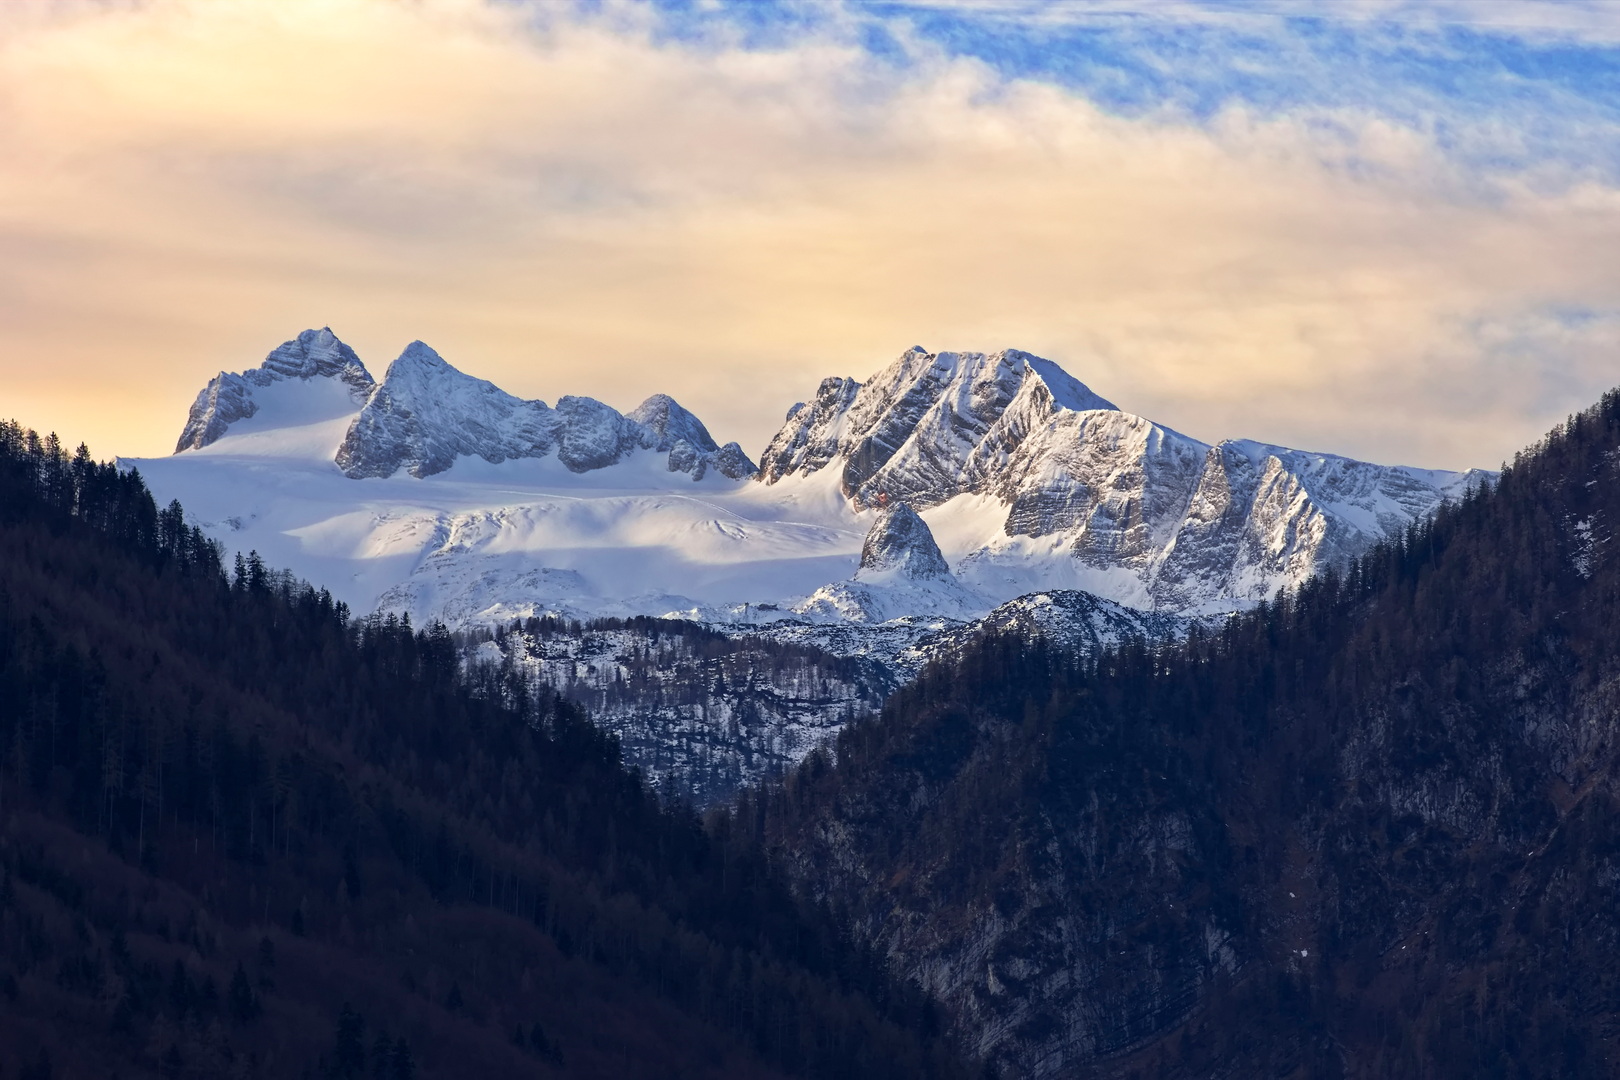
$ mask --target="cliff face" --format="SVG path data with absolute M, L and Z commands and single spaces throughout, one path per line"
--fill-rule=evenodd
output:
M 1494 491 L 1443 511 L 1434 523 L 1289 597 L 1162 652 L 1128 648 L 1096 667 L 1019 637 L 992 636 L 891 699 L 878 719 L 853 724 L 838 739 L 835 768 L 814 759 L 775 794 L 764 819 L 806 890 L 848 911 L 856 931 L 950 1007 L 960 1037 L 1010 1076 L 1610 1076 L 1620 1055 L 1620 842 L 1620 563 L 1608 549 L 1620 509 L 1620 396 L 1613 395 L 1517 461 Z
M 1113 598 L 1141 607 L 1190 613 L 1238 610 L 1347 561 L 1419 519 L 1485 476 L 1379 465 L 1241 440 L 1207 444 L 1115 407 L 1050 361 L 1014 349 L 991 354 L 930 352 L 914 347 L 863 385 L 847 378 L 823 380 L 813 401 L 795 406 L 762 455 L 759 479 L 769 486 L 836 469 L 841 493 L 859 508 L 905 503 L 921 512 L 975 497 L 989 502 L 978 510 L 992 527 L 977 550 L 952 554 L 962 583 L 994 593 L 1000 578 L 1031 562 L 1031 550 L 1067 555 Z
M 346 388 L 356 408 L 367 399 L 375 383 L 354 351 L 327 328 L 306 330 L 269 353 L 262 364 L 241 373 L 221 372 L 198 394 L 176 446 L 176 452 L 208 446 L 222 437 L 234 422 L 251 418 L 259 412 L 254 391 L 293 380 L 307 382 L 316 378 L 334 380 Z
M 336 464 L 349 478 L 387 477 L 402 469 L 419 478 L 446 471 L 460 458 L 476 457 L 492 463 L 553 455 L 571 472 L 584 473 L 620 464 L 640 449 L 667 453 L 668 471 L 689 473 L 699 480 L 710 467 L 735 480 L 753 475 L 754 467 L 734 442 L 718 448 L 701 422 L 667 395 L 655 395 L 628 416 L 593 398 L 565 395 L 552 408 L 542 401 L 518 398 L 454 368 L 420 340 L 408 346 L 365 400 L 336 456 Z

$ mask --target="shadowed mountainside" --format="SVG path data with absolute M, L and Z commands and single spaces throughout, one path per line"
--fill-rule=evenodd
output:
M 186 524 L 178 503 L 159 512 L 138 477 L 0 424 L 0 1074 L 34 1076 L 452 1076 L 707 1077 L 960 1075 L 922 996 L 892 983 L 869 956 L 848 946 L 828 913 L 796 901 L 747 837 L 662 806 L 579 709 L 510 668 L 460 669 L 449 633 L 387 619 L 355 620 L 328 595 L 247 558 L 225 574 L 217 546 Z
M 878 716 L 844 728 L 833 761 L 816 754 L 784 782 L 747 798 L 738 814 L 797 866 L 802 889 L 847 909 L 856 932 L 949 1006 L 959 1036 L 1009 1077 L 1569 1077 L 1614 1075 L 1620 1017 L 1620 857 L 1620 556 L 1611 539 L 1620 515 L 1620 391 L 1523 452 L 1501 478 L 1350 565 L 1172 649 L 1127 646 L 1090 659 L 1012 636 L 988 636 L 892 697 Z

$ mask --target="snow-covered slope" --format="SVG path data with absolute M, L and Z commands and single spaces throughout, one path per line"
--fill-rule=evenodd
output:
M 136 461 L 160 499 L 179 498 L 197 522 L 236 551 L 258 550 L 265 559 L 327 586 L 359 612 L 383 606 L 459 626 L 548 613 L 577 617 L 679 613 L 703 616 L 773 597 L 799 597 L 856 570 L 865 522 L 845 513 L 842 500 L 811 484 L 793 492 L 769 491 L 745 482 L 756 470 L 737 444 L 718 445 L 701 421 L 666 395 L 655 395 L 626 416 L 591 398 L 561 396 L 556 407 L 515 397 L 457 370 L 425 344 L 412 343 L 375 384 L 354 352 L 325 330 L 306 332 L 272 352 L 263 366 L 213 380 L 187 423 L 188 438 L 173 457 Z
M 762 456 L 760 478 L 765 485 L 786 487 L 830 474 L 855 508 L 903 500 L 922 510 L 961 584 L 991 599 L 1051 588 L 1082 588 L 1141 608 L 1216 612 L 1245 607 L 1328 566 L 1340 566 L 1487 475 L 1382 466 L 1246 441 L 1207 444 L 1116 408 L 1049 362 L 1020 352 L 929 354 L 915 347 L 863 385 L 844 378 L 823 380 L 814 402 L 795 406 Z
M 288 395 L 262 392 L 269 388 L 286 389 L 289 382 L 309 383 L 320 380 L 310 397 L 324 396 L 330 401 L 325 411 L 318 406 L 305 412 L 331 411 L 335 405 L 341 414 L 353 411 L 372 390 L 373 380 L 353 350 L 336 338 L 329 328 L 305 331 L 271 352 L 260 366 L 241 373 L 219 372 L 196 398 L 176 447 L 176 452 L 205 447 L 223 437 L 234 423 L 257 416 L 266 397 L 279 399 Z M 342 387 L 340 396 L 327 392 L 333 382 Z M 283 417 L 277 417 L 277 426 L 282 426 Z

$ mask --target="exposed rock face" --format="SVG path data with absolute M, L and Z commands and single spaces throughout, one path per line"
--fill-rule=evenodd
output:
M 656 393 L 628 414 L 628 418 L 650 431 L 655 438 L 652 448 L 662 452 L 670 451 L 678 441 L 685 441 L 698 453 L 713 452 L 719 448 L 702 422 L 668 395 Z
M 931 354 L 914 347 L 865 385 L 844 379 L 824 380 L 813 403 L 796 406 L 763 455 L 759 478 L 767 484 L 836 467 L 842 492 L 859 508 L 900 501 L 925 510 L 964 495 L 989 495 L 1005 507 L 1001 542 L 963 556 L 956 570 L 968 582 L 1019 538 L 1046 538 L 1083 565 L 1103 572 L 1126 571 L 1118 596 L 1140 606 L 1186 611 L 1230 610 L 1255 603 L 1327 566 L 1337 566 L 1420 518 L 1485 475 L 1387 467 L 1246 441 L 1206 444 L 1114 407 L 1048 361 L 1020 352 Z
M 1487 475 L 1478 470 L 1454 473 L 1375 465 L 1332 455 L 1307 453 L 1243 440 L 1229 440 L 1208 449 L 1175 532 L 1174 543 L 1154 568 L 1153 596 L 1160 607 L 1197 608 L 1211 595 L 1223 595 L 1250 604 L 1274 593 L 1278 582 L 1300 583 L 1322 566 L 1343 567 L 1350 558 L 1430 515 L 1443 498 L 1458 496 Z
M 747 456 L 737 442 L 731 441 L 710 454 L 708 467 L 733 480 L 748 479 L 758 474 L 758 468 Z M 701 479 L 703 474 L 695 471 L 693 479 Z
M 222 437 L 233 422 L 253 417 L 258 410 L 253 391 L 289 379 L 335 378 L 346 385 L 357 406 L 364 401 L 375 383 L 354 351 L 327 328 L 305 330 L 269 353 L 261 366 L 239 373 L 222 372 L 209 382 L 194 403 L 174 452 L 205 447 Z
M 927 524 L 907 504 L 899 503 L 879 516 L 866 537 L 861 554 L 859 577 L 863 574 L 892 574 L 909 579 L 942 579 L 950 576 L 949 568 Z
M 402 468 L 419 478 L 449 469 L 460 457 L 478 457 L 492 463 L 554 454 L 570 471 L 581 473 L 616 465 L 641 448 L 668 452 L 670 469 L 700 479 L 711 469 L 736 480 L 751 476 L 756 469 L 735 443 L 718 448 L 700 421 L 668 396 L 656 395 L 627 417 L 592 397 L 563 396 L 552 409 L 544 401 L 520 399 L 454 368 L 420 340 L 409 345 L 389 369 L 354 420 L 335 460 L 350 478 L 390 476 Z
M 697 449 L 684 439 L 679 439 L 670 450 L 667 462 L 668 471 L 689 473 L 695 481 L 702 479 L 711 469 L 730 479 L 738 480 L 753 477 L 757 472 L 757 468 L 735 441 L 715 450 L 703 451 Z
M 811 620 L 835 619 L 870 624 L 897 618 L 923 615 L 965 619 L 985 611 L 985 599 L 962 586 L 953 576 L 927 524 L 906 504 L 898 503 L 880 513 L 865 538 L 859 567 L 851 580 L 827 584 L 792 606 L 793 613 Z
M 616 464 L 650 440 L 647 430 L 601 402 L 587 397 L 566 396 L 558 400 L 556 411 L 559 422 L 556 428 L 558 459 L 572 472 L 580 473 Z
M 829 464 L 838 452 L 847 415 L 862 384 L 852 379 L 832 377 L 822 380 L 813 402 L 796 404 L 788 410 L 783 426 L 768 445 L 761 458 L 760 477 L 765 483 L 772 483 L 789 475 L 815 472 Z
M 762 456 L 762 479 L 769 483 L 791 474 L 807 474 L 838 461 L 843 492 L 860 506 L 876 505 L 879 494 L 926 509 L 965 490 L 964 473 L 969 458 L 1001 417 L 1012 411 L 995 444 L 1004 444 L 1010 431 L 1026 432 L 1059 408 L 1074 411 L 1115 408 L 1052 363 L 1014 349 L 992 354 L 943 352 L 935 355 L 915 346 L 864 385 L 849 379 L 824 379 L 812 404 L 795 407 Z
M 449 365 L 428 345 L 416 340 L 393 363 L 352 424 L 335 461 L 350 478 L 387 477 L 401 468 L 420 478 L 446 470 L 461 456 L 477 456 L 491 462 L 544 455 L 557 445 L 558 418 L 544 402 L 519 399 L 482 380 L 468 376 Z

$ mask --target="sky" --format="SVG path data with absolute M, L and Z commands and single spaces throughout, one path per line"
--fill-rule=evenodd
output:
M 752 454 L 826 375 L 866 377 L 910 347 L 987 351 L 1014 346 L 1051 358 L 1118 405 L 1206 441 L 1235 436 L 1430 468 L 1493 467 L 1620 380 L 1620 3 L 1598 2 L 1265 2 L 717 2 L 324 0 L 23 3 L 0 4 L 0 412 L 110 457 L 168 453 L 198 390 L 219 370 L 242 370 L 305 327 L 330 325 L 378 376 L 411 339 L 426 340 L 454 365 L 525 397 L 594 396 L 622 409 L 667 392 Z

